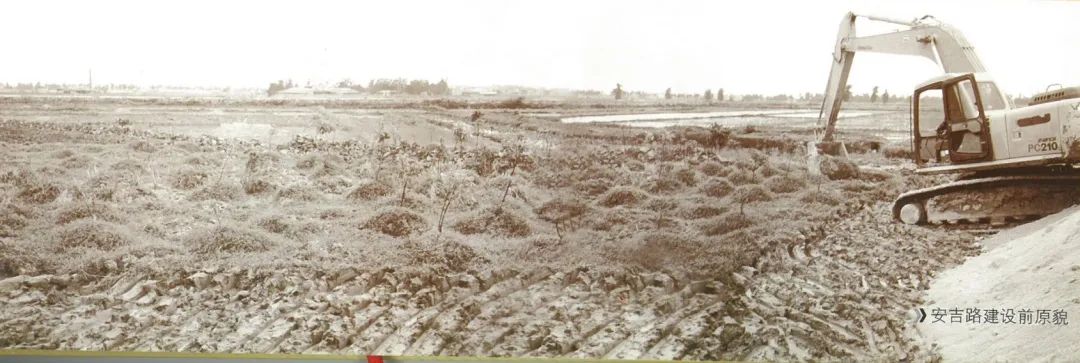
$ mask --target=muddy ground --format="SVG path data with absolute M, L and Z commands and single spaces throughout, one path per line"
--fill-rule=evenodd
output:
M 585 114 L 585 110 L 484 109 L 479 120 L 467 109 L 389 109 L 141 107 L 84 104 L 66 108 L 31 102 L 6 108 L 0 118 L 0 348 L 211 352 L 320 353 L 699 359 L 834 360 L 934 360 L 939 354 L 916 340 L 910 314 L 936 274 L 979 252 L 975 234 L 936 227 L 910 227 L 893 222 L 887 210 L 897 193 L 939 181 L 911 175 L 904 161 L 867 148 L 853 147 L 850 161 L 827 158 L 826 177 L 807 176 L 801 143 L 809 135 L 777 127 L 635 129 L 618 125 L 560 124 L 550 113 Z

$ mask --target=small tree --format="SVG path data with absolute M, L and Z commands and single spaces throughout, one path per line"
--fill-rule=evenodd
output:
M 673 95 L 672 94 L 671 88 L 667 88 L 664 95 L 665 99 L 669 100 L 672 99 Z
M 510 172 L 504 192 L 500 202 L 505 202 L 505 200 L 508 195 L 510 189 L 517 169 L 520 164 L 527 161 L 528 157 L 521 145 L 508 145 L 503 148 L 501 161 L 504 163 L 504 168 L 508 168 Z
M 469 182 L 469 178 L 468 174 L 463 172 L 463 168 L 457 165 L 453 165 L 447 170 L 438 170 L 436 182 L 433 187 L 433 194 L 439 200 L 441 205 L 437 231 L 438 231 L 437 240 L 442 232 L 446 214 L 452 203 L 456 201 L 460 201 L 462 197 L 462 190 Z
M 876 87 L 873 87 L 871 96 L 870 97 L 870 102 L 873 103 L 877 101 L 878 99 L 878 91 L 879 87 L 875 86 Z
M 704 98 L 706 102 L 711 102 L 713 97 L 713 93 L 712 93 L 711 89 L 707 89 L 704 93 Z
M 750 185 L 744 185 L 735 189 L 731 196 L 733 201 L 739 203 L 740 209 L 740 215 L 745 215 L 744 210 L 745 205 L 752 203 L 772 200 L 772 194 L 762 186 L 758 184 L 754 184 Z
M 406 193 L 409 182 L 412 178 L 420 174 L 424 169 L 422 165 L 415 159 L 406 154 L 398 154 L 398 162 L 399 160 L 398 171 L 402 184 L 402 190 L 399 204 L 404 206 Z
M 621 84 L 617 83 L 617 84 L 616 88 L 612 90 L 611 94 L 613 95 L 616 100 L 619 100 L 623 98 L 624 94 Z
M 885 90 L 881 97 L 882 101 L 883 104 L 887 104 L 889 101 L 890 100 L 890 96 L 887 90 Z
M 719 88 L 717 95 L 717 99 L 722 102 L 726 100 L 725 97 L 724 89 L 723 88 Z

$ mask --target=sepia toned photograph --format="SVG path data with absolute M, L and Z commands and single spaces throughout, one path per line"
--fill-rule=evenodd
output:
M 933 1 L 462 1 L 105 1 L 18 1 L 2 6 L 0 72 L 0 362 L 311 361 L 372 362 L 552 361 L 1007 362 L 1080 360 L 1080 207 L 1080 1 L 937 2 Z

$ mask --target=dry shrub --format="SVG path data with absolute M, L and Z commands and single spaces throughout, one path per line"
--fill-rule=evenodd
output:
M 710 197 L 720 198 L 724 197 L 731 193 L 736 187 L 726 178 L 721 177 L 712 179 L 707 183 L 701 187 L 701 192 Z
M 514 248 L 508 251 L 512 259 L 522 261 L 535 261 L 549 263 L 554 259 L 558 257 L 568 244 L 555 237 L 548 235 L 539 235 L 528 238 Z
M 348 199 L 356 201 L 371 201 L 386 196 L 393 192 L 393 189 L 387 184 L 377 181 L 369 181 L 360 185 L 347 195 Z
M 257 220 L 255 224 L 266 231 L 277 234 L 284 234 L 292 230 L 293 230 L 293 225 L 281 216 L 270 216 Z
M 800 194 L 799 200 L 804 203 L 817 203 L 832 206 L 836 206 L 843 202 L 844 198 L 840 193 L 830 190 L 816 191 L 818 190 L 807 190 Z
M 315 176 L 335 175 L 340 174 L 344 168 L 344 162 L 339 156 L 332 154 L 315 154 L 308 155 L 296 162 L 296 168 L 303 170 L 308 170 L 313 171 Z
M 85 167 L 91 163 L 91 159 L 84 156 L 75 156 L 65 159 L 60 162 L 60 166 L 65 169 L 77 169 Z
M 204 155 L 196 155 L 188 158 L 184 161 L 184 164 L 192 166 L 203 167 L 213 167 L 220 166 L 220 161 L 216 159 L 203 156 Z
M 47 260 L 43 258 L 33 249 L 24 247 L 18 244 L 0 241 L 0 278 L 22 275 L 38 275 L 46 271 Z
M 132 239 L 122 227 L 109 223 L 82 219 L 74 222 L 67 225 L 60 230 L 57 235 L 57 246 L 61 251 L 66 249 L 77 248 L 89 248 L 101 250 L 111 250 L 131 244 Z
M 682 218 L 695 220 L 714 217 L 722 214 L 728 211 L 727 208 L 717 207 L 706 205 L 699 205 L 683 209 L 679 214 Z
M 225 253 L 250 253 L 267 251 L 277 245 L 277 241 L 262 232 L 236 226 L 218 225 L 209 229 L 193 231 L 184 237 L 184 241 L 196 254 L 205 255 L 215 255 Z
M 727 176 L 731 171 L 731 169 L 714 161 L 708 161 L 710 162 L 703 163 L 700 167 L 702 173 L 708 176 Z
M 463 271 L 469 269 L 471 264 L 488 262 L 475 249 L 454 239 L 443 239 L 437 242 L 424 242 L 412 240 L 407 241 L 402 245 L 402 249 L 410 262 L 414 263 L 439 266 L 451 271 Z
M 152 194 L 140 188 L 137 182 L 132 175 L 120 172 L 111 172 L 102 174 L 87 181 L 85 187 L 93 198 L 104 201 L 131 202 L 138 198 L 152 196 Z
M 298 184 L 289 186 L 279 191 L 277 195 L 277 199 L 285 199 L 297 201 L 311 202 L 314 201 L 321 200 L 322 196 L 319 191 L 308 185 L 302 185 Z
M 137 160 L 131 159 L 125 159 L 113 163 L 110 167 L 112 170 L 124 172 L 135 173 L 140 173 L 146 170 Z
M 34 180 L 35 180 L 36 176 L 28 169 L 20 168 L 19 170 L 15 171 L 10 170 L 5 173 L 0 174 L 0 182 L 5 183 L 14 184 L 12 185 L 22 186 L 27 184 Z
M 574 187 L 575 190 L 589 196 L 593 196 L 594 197 L 603 194 L 609 190 L 611 183 L 609 180 L 599 179 L 588 179 L 576 184 Z
M 245 178 L 241 183 L 245 193 L 249 195 L 260 195 L 272 192 L 277 189 L 276 185 L 261 179 L 251 178 Z
M 755 174 L 756 174 L 764 178 L 768 178 L 773 176 L 778 175 L 783 173 L 783 171 L 770 164 L 766 164 L 755 169 Z
M 648 192 L 659 194 L 667 194 L 675 192 L 684 186 L 675 178 L 668 176 L 663 176 L 652 178 L 646 183 L 645 188 Z
M 190 190 L 203 185 L 209 177 L 207 173 L 191 169 L 183 169 L 175 177 L 172 184 L 175 188 L 183 190 Z
M 721 235 L 746 228 L 759 222 L 754 218 L 735 211 L 724 214 L 705 224 L 702 229 L 703 233 L 708 236 L 714 236 Z
M 627 262 L 653 271 L 660 270 L 676 270 L 687 266 L 688 262 L 700 256 L 701 244 L 685 237 L 667 233 L 648 233 L 636 239 L 630 247 L 619 252 L 621 259 Z
M 454 230 L 466 235 L 470 235 L 483 233 L 490 235 L 508 237 L 525 237 L 531 234 L 531 228 L 525 219 L 519 216 L 509 209 L 502 206 L 493 206 L 481 210 L 477 213 L 463 220 L 459 221 L 453 225 Z
M 389 207 L 381 210 L 363 224 L 362 228 L 374 230 L 383 234 L 395 237 L 403 237 L 419 233 L 427 228 L 427 222 L 423 217 L 410 210 L 398 207 Z
M 189 196 L 189 200 L 196 201 L 214 200 L 223 201 L 233 201 L 238 199 L 244 194 L 240 187 L 234 184 L 222 182 L 216 182 L 198 190 Z
M 858 179 L 866 181 L 877 182 L 883 182 L 889 180 L 895 176 L 891 173 L 883 170 L 867 169 L 860 169 L 859 172 Z
M 687 186 L 691 187 L 696 186 L 697 182 L 697 172 L 690 168 L 682 168 L 675 172 L 675 177 L 678 181 Z
M 23 186 L 17 195 L 17 197 L 20 201 L 37 204 L 45 204 L 53 202 L 61 194 L 61 189 L 57 186 L 48 182 L 38 181 L 30 181 Z
M 139 140 L 134 142 L 129 145 L 134 150 L 139 152 L 152 153 L 157 151 L 157 148 L 151 143 L 143 140 Z
M 860 172 L 858 166 L 851 161 L 845 158 L 834 157 L 823 154 L 820 163 L 820 172 L 832 180 L 854 179 L 858 177 Z
M 735 170 L 728 174 L 727 178 L 732 184 L 737 185 L 755 184 L 760 182 L 760 178 L 754 173 L 748 170 L 742 169 L 738 169 L 740 170 Z
M 246 168 L 248 172 L 254 173 L 273 170 L 276 165 L 280 162 L 280 158 L 278 154 L 273 152 L 250 152 L 248 155 L 248 160 L 246 163 Z
M 75 154 L 74 152 L 68 149 L 64 149 L 55 152 L 50 155 L 55 159 L 65 159 L 74 156 Z
M 112 222 L 116 222 L 120 221 L 120 216 L 112 208 L 105 204 L 97 203 L 74 203 L 65 208 L 61 209 L 57 216 L 56 224 L 67 224 L 77 220 L 85 219 L 102 220 Z
M 320 134 L 326 134 L 335 131 L 335 129 L 331 124 L 321 121 L 317 124 L 316 132 Z
M 17 205 L 10 204 L 1 209 L 0 210 L 0 237 L 12 237 L 16 236 L 16 232 L 22 229 L 28 224 L 28 220 L 34 217 L 35 213 L 31 210 Z
M 632 187 L 620 186 L 611 189 L 601 196 L 597 202 L 600 205 L 609 208 L 619 206 L 632 206 L 642 202 L 648 198 L 648 196 L 644 191 Z
M 572 198 L 556 198 L 544 203 L 536 210 L 536 214 L 543 220 L 557 225 L 558 229 L 572 227 L 578 219 L 589 211 L 588 205 Z
M 784 174 L 786 175 L 778 175 L 768 178 L 764 183 L 765 187 L 772 192 L 777 193 L 792 193 L 803 189 L 806 187 L 806 183 L 805 179 Z
M 340 176 L 321 176 L 316 179 L 316 184 L 319 189 L 325 192 L 333 194 L 342 194 L 351 187 L 351 183 L 346 179 Z

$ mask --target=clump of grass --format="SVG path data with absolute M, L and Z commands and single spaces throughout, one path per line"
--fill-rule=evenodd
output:
M 664 176 L 662 177 L 657 177 L 653 178 L 646 183 L 645 188 L 649 192 L 657 194 L 667 194 L 675 192 L 683 187 L 682 183 L 673 177 Z
M 325 192 L 335 194 L 342 194 L 351 187 L 351 183 L 346 179 L 340 176 L 321 176 L 316 179 L 315 182 L 319 189 Z
M 706 205 L 699 205 L 686 208 L 684 208 L 679 214 L 682 218 L 695 220 L 714 217 L 727 212 L 727 208 L 717 207 Z
M 137 160 L 131 159 L 124 159 L 113 163 L 110 167 L 111 169 L 117 171 L 135 173 L 140 173 L 146 170 Z
M 240 187 L 231 183 L 221 182 L 215 182 L 204 187 L 196 191 L 189 196 L 189 200 L 196 201 L 214 200 L 223 201 L 233 201 L 239 199 L 243 193 Z
M 277 199 L 285 199 L 297 201 L 310 202 L 323 199 L 321 193 L 317 190 L 308 185 L 294 184 L 296 185 L 291 185 L 279 191 L 277 195 Z
M 102 250 L 113 250 L 123 246 L 131 245 L 132 237 L 119 226 L 110 223 L 83 219 L 71 223 L 60 229 L 57 235 L 56 245 L 61 251 L 74 248 L 88 248 Z
M 0 237 L 15 237 L 17 232 L 23 228 L 28 224 L 28 214 L 17 213 L 15 209 L 18 207 L 9 206 L 0 211 Z
M 365 229 L 371 229 L 383 234 L 395 237 L 403 237 L 419 233 L 427 228 L 427 222 L 423 217 L 408 209 L 397 207 L 389 207 L 381 210 L 374 216 L 366 221 L 361 227 Z
M 246 178 L 242 180 L 241 185 L 245 193 L 249 195 L 261 195 L 273 192 L 277 189 L 276 185 L 261 179 L 253 178 Z
M 107 205 L 102 203 L 72 203 L 72 204 L 60 210 L 56 219 L 56 223 L 61 225 L 70 223 L 74 221 L 85 219 L 102 220 L 112 222 L 118 222 L 120 219 L 119 215 L 111 208 Z
M 806 183 L 805 179 L 785 174 L 786 175 L 776 175 L 765 180 L 764 185 L 767 189 L 774 193 L 790 193 L 800 191 L 806 187 Z
M 524 237 L 529 236 L 532 232 L 531 228 L 526 220 L 509 209 L 502 206 L 493 206 L 481 210 L 475 214 L 454 224 L 453 227 L 456 231 L 466 235 L 480 234 L 482 233 L 495 236 L 510 237 Z
M 618 206 L 631 206 L 639 204 L 648 198 L 648 196 L 645 192 L 633 187 L 620 186 L 609 190 L 601 196 L 597 202 L 601 206 L 610 208 Z
M 208 174 L 204 172 L 192 169 L 183 169 L 175 177 L 172 184 L 174 188 L 185 190 L 190 190 L 203 185 L 208 179 Z
M 757 220 L 742 213 L 733 211 L 724 214 L 710 221 L 702 227 L 702 232 L 708 236 L 713 236 L 722 235 L 749 227 L 757 223 Z
M 213 255 L 237 253 L 251 253 L 268 251 L 277 245 L 277 241 L 262 232 L 241 227 L 226 225 L 218 225 L 208 229 L 194 231 L 185 236 L 184 240 L 194 253 L 202 255 Z
M 708 176 L 727 176 L 731 171 L 731 169 L 714 161 L 710 161 L 704 163 L 699 167 L 702 173 Z
M 690 168 L 683 168 L 675 171 L 675 179 L 687 186 L 692 187 L 696 186 L 698 181 L 697 175 L 696 171 Z
M 184 164 L 192 166 L 201 167 L 214 167 L 220 165 L 220 161 L 200 155 L 195 155 L 188 158 L 184 161 Z
M 778 175 L 783 173 L 783 171 L 777 168 L 771 164 L 766 164 L 755 169 L 755 174 L 756 174 L 764 178 L 767 178 Z
M 700 255 L 701 245 L 700 243 L 681 236 L 668 233 L 648 233 L 637 238 L 630 247 L 620 252 L 620 258 L 626 262 L 654 271 L 661 270 L 678 270 Z
M 729 180 L 723 177 L 721 177 L 712 179 L 701 187 L 701 192 L 710 197 L 719 198 L 725 197 L 734 191 L 735 187 Z
M 144 140 L 140 140 L 134 142 L 129 145 L 134 150 L 139 152 L 152 153 L 157 151 L 157 148 L 151 143 Z
M 74 152 L 68 149 L 64 149 L 55 152 L 50 155 L 55 159 L 65 159 L 74 156 L 75 154 Z
M 755 184 L 760 182 L 760 178 L 754 173 L 750 171 L 744 169 L 740 169 L 731 172 L 727 176 L 727 178 L 732 184 L 737 185 Z
M 30 181 L 25 183 L 17 195 L 17 198 L 21 201 L 36 204 L 45 204 L 50 203 L 57 199 L 61 192 L 60 188 L 54 184 L 42 181 Z
M 22 275 L 37 275 L 46 271 L 47 260 L 43 258 L 32 249 L 23 246 L 18 244 L 0 241 L 0 278 Z
M 356 201 L 371 201 L 388 195 L 394 190 L 388 185 L 378 181 L 371 181 L 363 183 L 347 195 L 348 199 Z
M 331 154 L 310 154 L 296 162 L 296 168 L 303 170 L 313 171 L 315 176 L 336 175 L 342 172 L 344 163 L 339 156 Z
M 248 160 L 246 163 L 246 168 L 248 172 L 257 173 L 272 170 L 280 161 L 280 157 L 277 153 L 271 152 L 250 152 L 248 155 Z
M 420 264 L 435 265 L 454 271 L 460 271 L 467 270 L 473 263 L 482 263 L 487 261 L 475 249 L 456 240 L 444 238 L 436 242 L 409 240 L 402 245 L 402 249 L 412 262 Z
M 799 195 L 798 200 L 804 203 L 817 203 L 832 206 L 840 205 L 844 200 L 844 196 L 837 192 L 832 190 L 807 190 Z

